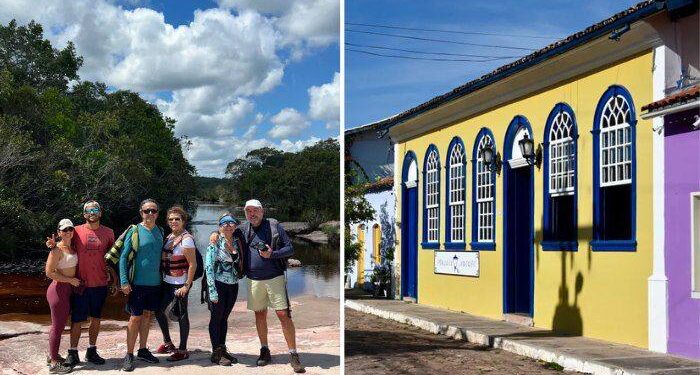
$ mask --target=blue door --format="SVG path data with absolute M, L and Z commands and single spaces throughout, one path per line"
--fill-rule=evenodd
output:
M 505 289 L 504 313 L 517 313 L 532 316 L 533 288 L 533 246 L 532 231 L 533 227 L 532 196 L 532 186 L 530 182 L 532 178 L 532 167 L 523 167 L 515 169 L 505 166 L 506 172 L 508 174 L 506 190 L 506 217 L 504 267 Z
M 504 304 L 504 313 L 519 314 L 533 317 L 534 293 L 534 167 L 528 163 L 517 168 L 512 168 L 509 162 L 519 145 L 517 140 L 519 131 L 526 131 L 530 137 L 533 133 L 528 122 L 523 116 L 516 116 L 508 127 L 504 144 L 505 161 L 503 165 L 504 169 L 504 237 L 503 272 L 504 288 L 503 292 Z
M 402 296 L 417 299 L 417 245 L 418 241 L 417 234 L 417 187 L 407 188 L 404 187 L 402 197 L 403 197 L 402 212 L 402 257 L 401 261 L 402 277 Z

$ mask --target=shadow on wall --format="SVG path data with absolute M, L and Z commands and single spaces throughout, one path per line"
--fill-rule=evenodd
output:
M 558 302 L 556 306 L 552 323 L 552 330 L 558 334 L 581 336 L 583 331 L 583 322 L 580 308 L 578 305 L 578 298 L 583 288 L 584 282 L 584 275 L 579 271 L 577 272 L 574 285 L 573 297 L 573 301 L 570 303 L 572 293 L 567 282 L 569 272 L 573 272 L 576 252 L 581 251 L 586 251 L 587 269 L 591 271 L 592 265 L 592 250 L 589 245 L 593 235 L 593 228 L 589 226 L 585 227 L 579 227 L 578 232 L 578 237 L 579 247 L 578 251 L 569 251 L 563 250 L 553 252 L 558 252 L 560 256 L 560 284 L 558 290 Z M 536 264 L 539 269 L 541 247 L 536 253 Z M 535 237 L 538 243 L 543 240 L 541 231 L 537 231 Z

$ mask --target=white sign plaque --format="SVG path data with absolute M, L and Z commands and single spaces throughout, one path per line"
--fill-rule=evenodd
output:
M 479 251 L 434 251 L 434 273 L 439 274 L 447 274 L 467 276 L 479 277 Z

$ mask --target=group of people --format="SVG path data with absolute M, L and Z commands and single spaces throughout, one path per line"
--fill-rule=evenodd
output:
M 188 359 L 187 340 L 189 332 L 188 297 L 199 267 L 203 267 L 203 301 L 207 302 L 210 312 L 209 333 L 212 346 L 211 362 L 225 366 L 236 364 L 237 360 L 226 348 L 228 320 L 238 296 L 238 283 L 246 277 L 248 285 L 247 308 L 255 313 L 256 327 L 261 346 L 257 366 L 264 366 L 272 361 L 267 339 L 267 309 L 274 309 L 281 323 L 284 336 L 289 348 L 291 367 L 298 373 L 305 372 L 296 350 L 295 327 L 292 320 L 285 275 L 287 258 L 294 253 L 291 241 L 278 221 L 264 217 L 264 209 L 257 199 L 247 201 L 244 208 L 246 221 L 241 223 L 230 213 L 223 214 L 218 221 L 218 231 L 211 233 L 203 264 L 199 264 L 194 238 L 186 229 L 188 215 L 181 206 L 174 206 L 167 210 L 168 236 L 156 223 L 160 209 L 156 201 L 148 198 L 139 204 L 141 223 L 131 226 L 116 241 L 113 230 L 100 224 L 103 210 L 97 201 L 88 201 L 83 207 L 84 224 L 75 227 L 69 218 L 59 221 L 57 233 L 46 239 L 46 245 L 51 249 L 46 264 L 45 273 L 52 281 L 47 291 L 52 323 L 49 333 L 49 355 L 48 362 L 50 373 L 68 373 L 81 362 L 77 350 L 83 323 L 90 319 L 89 340 L 85 360 L 96 365 L 104 364 L 105 360 L 96 352 L 102 309 L 108 294 L 115 295 L 119 289 L 128 297 L 126 308 L 130 315 L 127 327 L 127 351 L 121 370 L 133 371 L 135 357 L 151 364 L 160 362 L 146 347 L 153 314 L 160 327 L 164 341 L 155 352 L 162 354 L 169 353 L 168 362 Z M 61 335 L 69 316 L 71 321 L 70 344 L 66 359 L 58 355 Z M 180 342 L 176 348 L 170 336 L 169 319 L 179 322 Z M 116 260 L 117 268 L 109 267 L 109 258 Z M 133 354 L 137 338 L 140 344 L 137 354 Z

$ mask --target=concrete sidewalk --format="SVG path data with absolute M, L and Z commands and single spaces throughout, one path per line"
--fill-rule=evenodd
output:
M 468 341 L 497 348 L 534 359 L 556 363 L 568 370 L 586 373 L 610 375 L 667 375 L 700 375 L 700 361 L 692 360 L 648 351 L 630 346 L 617 344 L 581 337 L 563 336 L 547 330 L 527 327 L 503 321 L 498 321 L 457 312 L 394 300 L 364 299 L 347 295 L 345 306 L 355 310 L 419 327 L 436 334 L 446 335 L 455 339 Z

